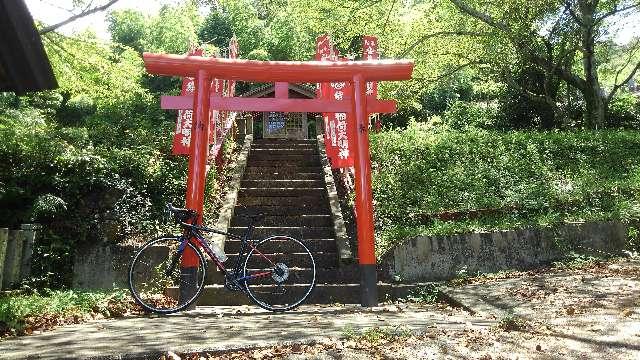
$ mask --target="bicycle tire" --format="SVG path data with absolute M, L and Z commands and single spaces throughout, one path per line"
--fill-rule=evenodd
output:
M 163 236 L 151 240 L 144 244 L 137 252 L 133 259 L 129 268 L 129 288 L 135 301 L 147 311 L 162 314 L 168 314 L 182 310 L 190 305 L 198 298 L 204 287 L 204 281 L 206 274 L 206 263 L 200 250 L 190 242 L 186 245 L 195 252 L 198 259 L 198 265 L 194 273 L 183 273 L 180 265 L 184 252 L 178 255 L 178 249 L 181 243 L 180 236 Z M 172 272 L 167 275 L 167 269 L 173 265 Z M 181 285 L 186 285 L 181 289 Z
M 316 265 L 312 254 L 305 244 L 293 237 L 276 235 L 266 238 L 258 242 L 249 252 L 245 260 L 243 272 L 245 279 L 245 286 L 247 294 L 253 302 L 264 309 L 276 312 L 281 312 L 293 309 L 302 304 L 310 295 L 315 287 L 316 279 Z M 286 299 L 284 295 L 288 293 L 292 299 Z M 258 277 L 251 278 L 249 277 L 267 273 Z

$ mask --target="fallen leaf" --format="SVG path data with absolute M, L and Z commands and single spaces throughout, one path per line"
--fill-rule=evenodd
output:
M 624 317 L 628 317 L 632 315 L 635 312 L 631 309 L 628 309 L 628 308 L 624 310 L 620 313 L 620 316 Z
M 574 308 L 570 306 L 565 309 L 566 314 L 569 315 L 574 315 L 575 313 L 575 308 Z

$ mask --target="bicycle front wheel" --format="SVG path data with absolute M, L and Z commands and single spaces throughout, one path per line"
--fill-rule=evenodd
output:
M 204 281 L 206 273 L 206 264 L 202 254 L 193 244 L 188 243 L 184 250 L 180 253 L 181 237 L 159 237 L 148 242 L 135 254 L 129 270 L 129 286 L 134 299 L 147 311 L 166 314 L 180 311 L 194 302 L 204 287 Z M 188 250 L 195 252 L 197 265 L 190 267 L 182 267 L 183 257 Z
M 244 266 L 244 275 L 246 283 L 247 294 L 256 304 L 265 309 L 272 311 L 280 312 L 292 309 L 300 305 L 311 293 L 315 285 L 316 275 L 315 261 L 309 249 L 299 240 L 286 236 L 273 236 L 260 241 L 248 253 Z

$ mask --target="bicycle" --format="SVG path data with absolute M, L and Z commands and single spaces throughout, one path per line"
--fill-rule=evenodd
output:
M 185 309 L 195 301 L 204 289 L 207 265 L 201 249 L 206 253 L 215 265 L 224 275 L 226 290 L 242 292 L 260 307 L 277 313 L 293 309 L 303 303 L 315 288 L 316 272 L 315 262 L 309 249 L 300 241 L 289 236 L 279 235 L 270 236 L 260 240 L 250 240 L 256 223 L 264 219 L 264 214 L 248 215 L 243 216 L 248 220 L 248 228 L 242 236 L 193 224 L 199 215 L 193 210 L 177 208 L 167 203 L 167 212 L 183 230 L 182 235 L 161 236 L 145 243 L 135 255 L 129 269 L 129 288 L 136 302 L 149 312 L 168 314 Z M 233 269 L 226 269 L 202 233 L 225 234 L 229 239 L 241 240 Z M 182 258 L 187 247 L 193 251 L 197 259 L 197 266 L 182 267 L 180 263 L 189 261 L 188 257 Z

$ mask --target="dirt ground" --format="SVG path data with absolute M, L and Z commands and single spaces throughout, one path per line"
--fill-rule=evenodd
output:
M 599 359 L 640 359 L 640 259 L 626 259 L 617 261 L 589 263 L 578 268 L 560 267 L 458 280 L 455 286 L 443 290 L 464 308 L 436 304 L 438 311 L 464 316 L 469 321 L 465 327 L 449 328 L 435 324 L 425 324 L 423 329 L 411 330 L 383 325 L 360 330 L 344 329 L 342 337 L 306 345 L 280 346 L 214 353 L 180 354 L 166 353 L 164 359 L 270 359 L 274 358 L 295 360 L 310 359 L 326 360 L 337 359 Z M 384 305 L 392 311 L 402 311 L 404 303 Z M 486 320 L 494 325 L 487 327 L 474 326 L 480 320 Z

